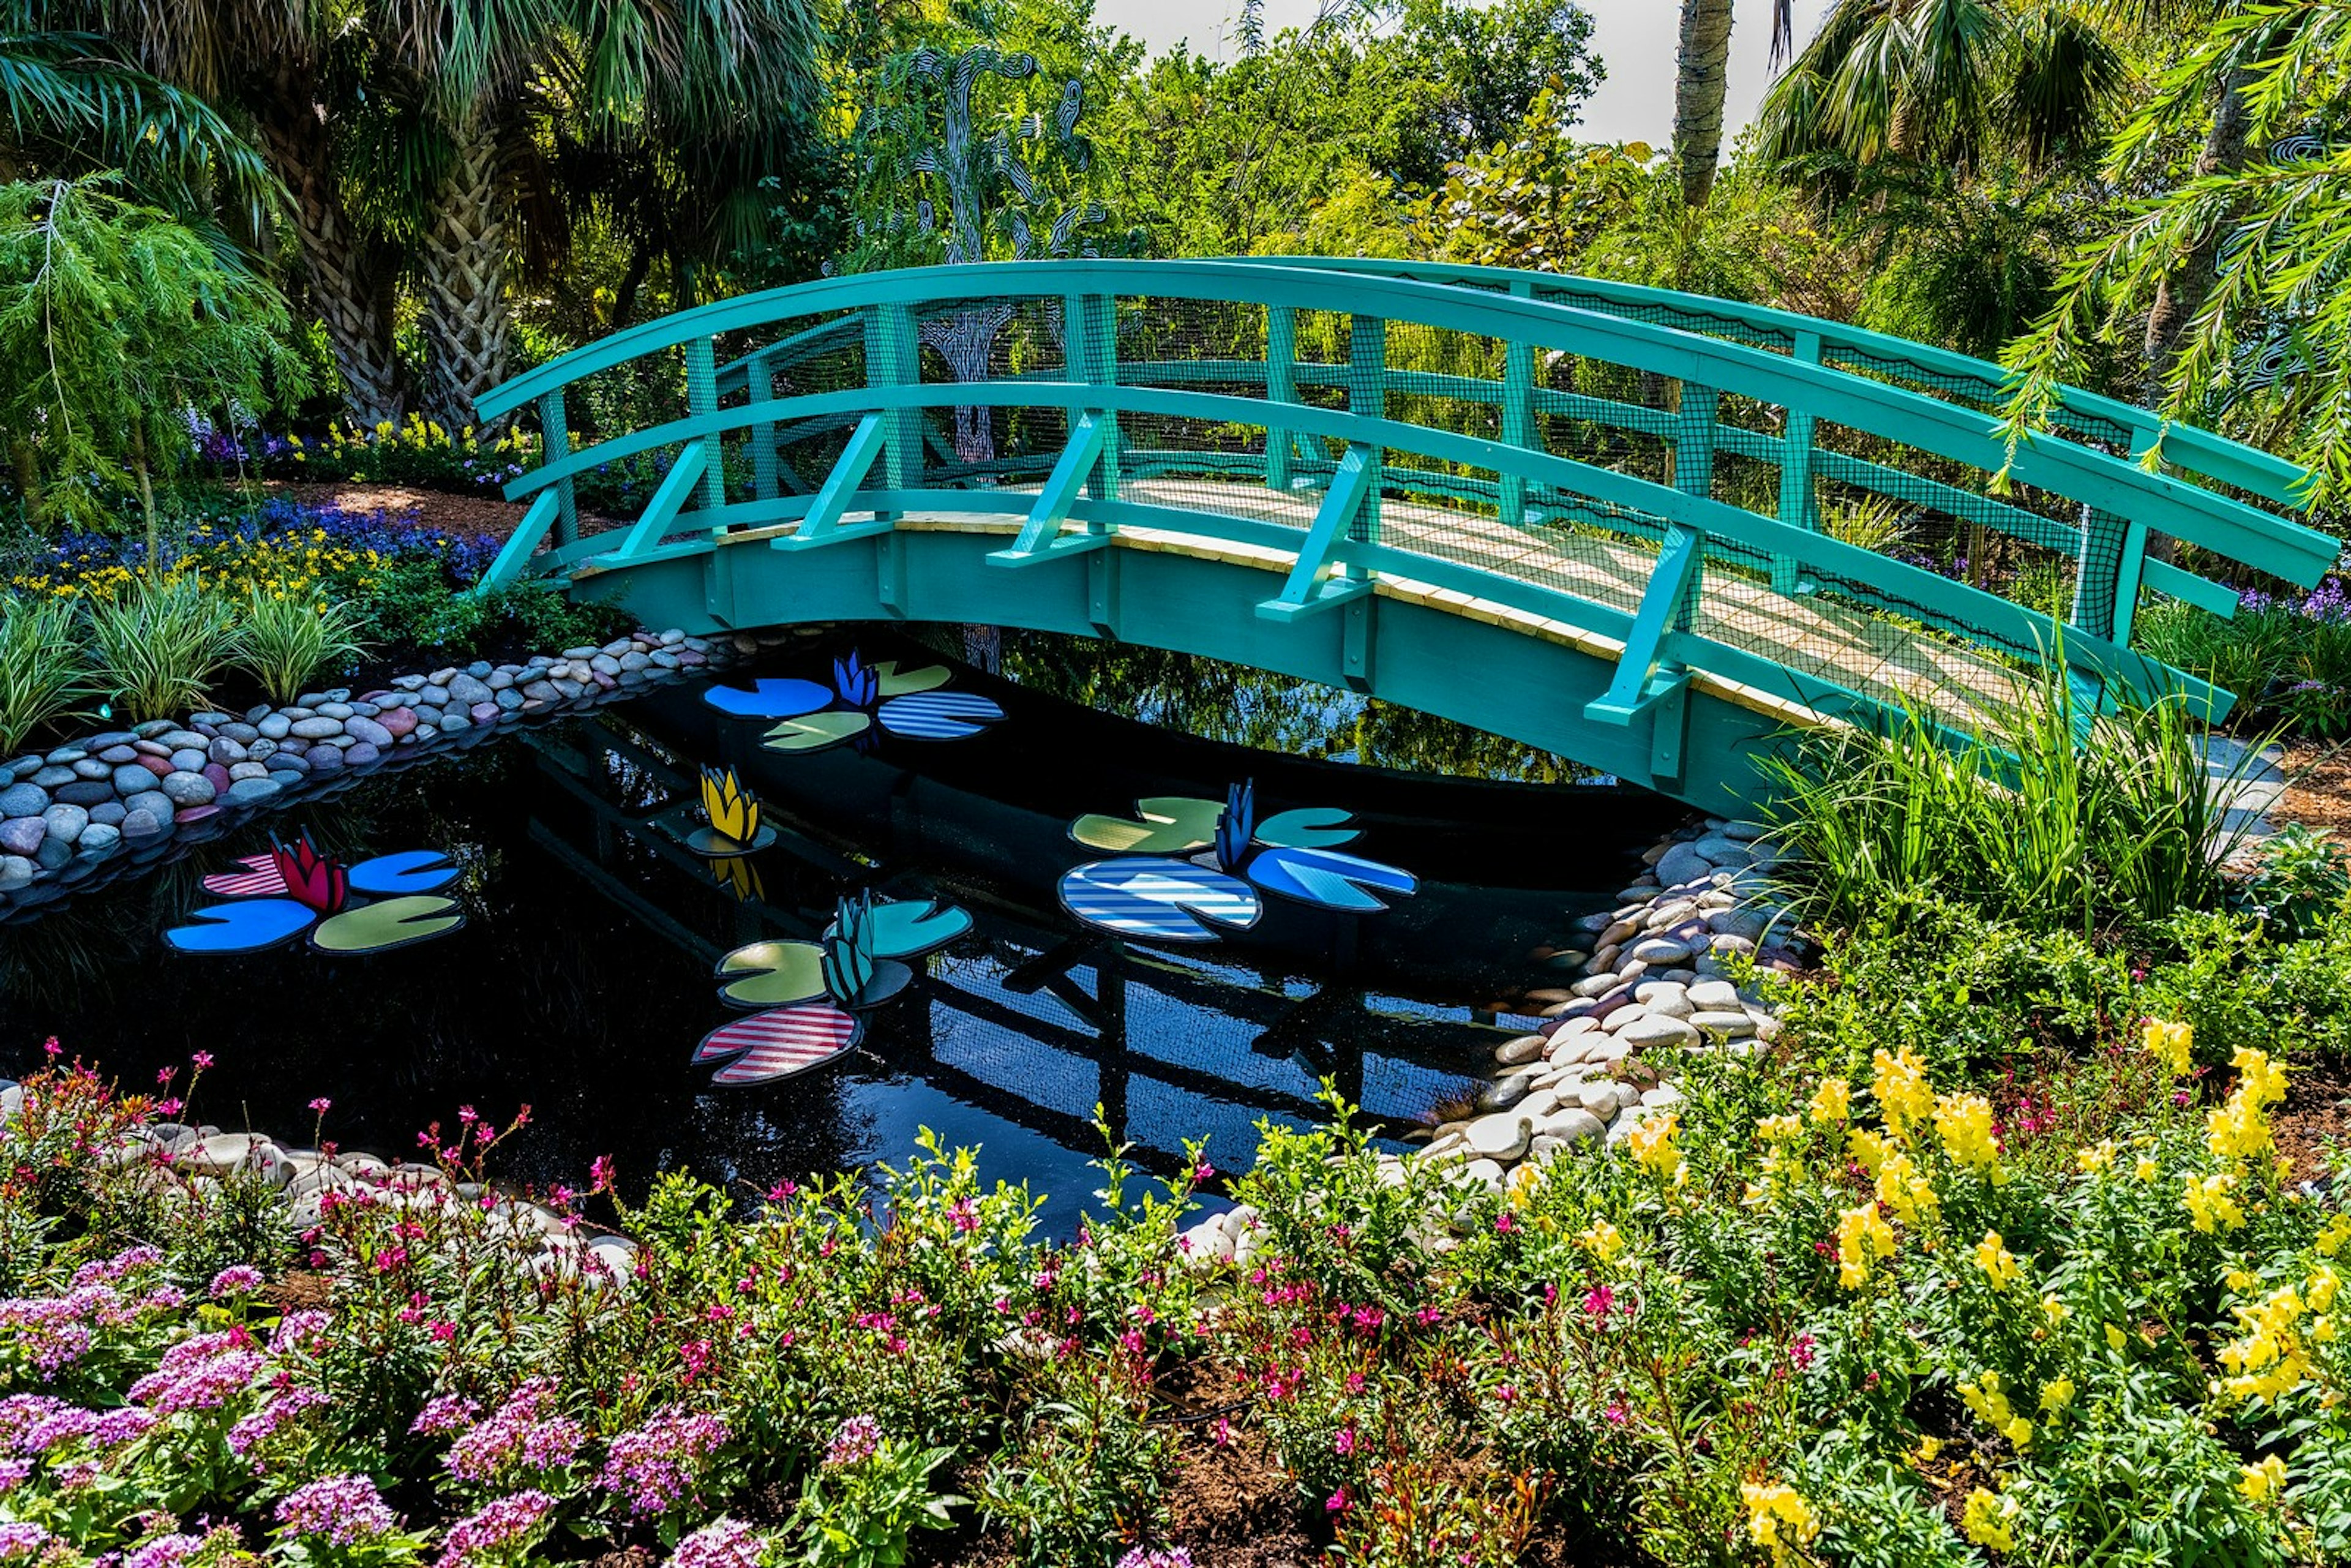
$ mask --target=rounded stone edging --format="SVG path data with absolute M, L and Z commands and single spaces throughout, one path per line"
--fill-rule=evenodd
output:
M 383 771 L 457 751 L 528 722 L 546 722 L 726 666 L 739 658 L 790 640 L 795 629 L 781 628 L 716 638 L 649 631 L 517 664 L 481 662 L 396 677 L 387 687 L 355 697 L 347 688 L 307 695 L 282 708 L 263 704 L 240 717 L 211 711 L 109 731 L 0 764 L 0 924 L 37 909 L 106 873 L 106 879 L 175 856 L 253 816 L 320 800 Z

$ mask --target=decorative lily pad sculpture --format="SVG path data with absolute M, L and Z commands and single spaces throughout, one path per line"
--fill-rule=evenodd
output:
M 768 749 L 789 752 L 818 751 L 879 730 L 904 738 L 933 740 L 967 739 L 1006 716 L 998 705 L 985 696 L 940 690 L 952 676 L 944 665 L 902 671 L 893 660 L 868 665 L 854 650 L 835 662 L 831 685 L 794 678 L 758 679 L 750 690 L 716 685 L 705 692 L 705 701 L 734 716 L 778 720 L 763 742 Z
M 1335 851 L 1360 835 L 1346 811 L 1311 808 L 1280 812 L 1259 822 L 1251 782 L 1231 786 L 1225 803 L 1185 796 L 1140 800 L 1133 820 L 1087 814 L 1071 823 L 1071 838 L 1088 848 L 1126 852 L 1138 858 L 1089 862 L 1066 873 L 1058 890 L 1064 907 L 1081 921 L 1125 936 L 1170 942 L 1207 943 L 1225 931 L 1253 926 L 1262 913 L 1259 891 L 1322 908 L 1368 914 L 1388 907 L 1380 895 L 1408 896 L 1416 891 L 1416 878 L 1400 869 Z
M 454 931 L 465 921 L 461 904 L 438 894 L 456 881 L 460 871 L 440 852 L 423 849 L 380 856 L 347 867 L 319 851 L 306 833 L 291 848 L 274 842 L 269 853 L 245 857 L 239 870 L 204 877 L 205 891 L 235 901 L 193 910 L 187 925 L 164 931 L 163 942 L 176 951 L 204 954 L 244 954 L 265 950 L 307 932 L 311 947 L 324 953 L 362 955 L 390 951 Z
M 760 806 L 756 797 L 741 787 L 733 769 L 703 768 L 701 778 L 701 797 L 708 825 L 687 835 L 688 847 L 715 860 L 745 855 L 774 843 L 777 831 L 760 823 Z
M 774 941 L 755 943 L 728 953 L 717 967 L 721 998 L 733 1006 L 760 1010 L 711 1032 L 696 1049 L 695 1061 L 728 1060 L 712 1078 L 716 1085 L 744 1085 L 790 1076 L 828 1062 L 853 1048 L 862 1033 L 862 1013 L 890 1000 L 910 984 L 910 963 L 968 932 L 971 917 L 960 909 L 929 901 L 874 902 L 869 893 L 838 902 L 835 919 L 820 942 Z

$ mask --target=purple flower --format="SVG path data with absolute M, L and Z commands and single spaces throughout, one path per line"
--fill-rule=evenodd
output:
M 203 1546 L 204 1538 L 186 1534 L 172 1534 L 151 1539 L 124 1555 L 121 1568 L 176 1568 Z
M 656 1414 L 642 1428 L 613 1437 L 599 1482 L 605 1490 L 628 1497 L 632 1510 L 641 1516 L 665 1512 L 690 1499 L 702 1464 L 725 1443 L 729 1434 L 726 1421 L 717 1416 L 673 1408 Z
M 475 1401 L 454 1393 L 435 1396 L 428 1402 L 412 1424 L 410 1430 L 413 1434 L 435 1435 L 458 1429 L 470 1425 L 479 1415 L 479 1406 Z
M 231 1396 L 246 1391 L 265 1365 L 262 1355 L 249 1347 L 255 1342 L 242 1331 L 234 1329 L 216 1333 L 197 1335 L 173 1345 L 164 1355 L 156 1372 L 136 1382 L 130 1390 L 131 1398 L 160 1414 L 221 1406 Z
M 531 1490 L 503 1496 L 450 1527 L 444 1540 L 444 1549 L 435 1568 L 464 1568 L 476 1553 L 489 1552 L 528 1536 L 540 1523 L 555 1504 L 546 1492 Z
M 1193 1562 L 1185 1549 L 1178 1547 L 1141 1548 L 1137 1547 L 1120 1559 L 1115 1568 L 1193 1568 Z
M 0 1496 L 4 1496 L 24 1481 L 31 1473 L 34 1465 L 30 1459 L 0 1459 Z
M 877 1421 L 872 1416 L 859 1415 L 844 1421 L 831 1440 L 823 1460 L 826 1467 L 839 1469 L 862 1463 L 877 1453 L 881 1440 L 881 1431 Z
M 275 1435 L 283 1423 L 304 1410 L 328 1402 L 326 1396 L 312 1389 L 294 1387 L 278 1394 L 232 1427 L 225 1442 L 232 1452 L 241 1457 L 248 1457 L 253 1449 Z M 255 1472 L 259 1473 L 262 1468 L 256 1460 Z
M 77 1289 L 89 1285 L 113 1281 L 134 1270 L 152 1267 L 164 1261 L 162 1253 L 153 1247 L 141 1246 L 128 1249 L 110 1259 L 86 1263 L 78 1269 L 72 1280 L 72 1286 Z
M 375 1541 L 393 1531 L 398 1521 L 370 1478 L 346 1475 L 313 1480 L 279 1501 L 275 1511 L 276 1520 L 287 1534 L 322 1537 L 333 1546 L 348 1547 Z
M 52 1538 L 49 1531 L 40 1526 L 30 1523 L 7 1522 L 0 1524 L 0 1563 L 37 1557 Z
M 444 1457 L 446 1468 L 461 1479 L 479 1484 L 490 1483 L 513 1471 L 541 1472 L 569 1465 L 585 1441 L 585 1434 L 576 1422 L 559 1416 L 541 1417 L 539 1409 L 554 1396 L 555 1386 L 551 1379 L 533 1378 L 517 1386 L 496 1413 L 460 1436 Z
M 671 1560 L 671 1568 L 758 1568 L 766 1544 L 765 1540 L 747 1523 L 723 1517 L 680 1540 Z
M 239 1264 L 224 1269 L 214 1275 L 208 1287 L 208 1294 L 215 1300 L 252 1294 L 263 1287 L 263 1276 L 256 1267 Z

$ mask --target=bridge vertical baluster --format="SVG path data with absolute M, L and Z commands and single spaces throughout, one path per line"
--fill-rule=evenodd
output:
M 1064 298 L 1064 346 L 1070 379 L 1090 386 L 1109 387 L 1116 384 L 1116 297 L 1071 294 Z M 1091 413 L 1106 427 L 1102 454 L 1087 481 L 1087 494 L 1100 499 L 1117 498 L 1122 439 L 1115 413 L 1092 401 L 1081 409 L 1071 409 L 1072 434 L 1080 413 Z M 1091 531 L 1106 531 L 1098 526 L 1090 525 Z
M 1514 340 L 1506 344 L 1501 397 L 1500 438 L 1507 445 L 1523 449 L 1532 446 L 1534 436 L 1533 411 L 1534 352 L 1532 344 Z M 1504 523 L 1518 527 L 1527 521 L 1527 483 L 1522 474 L 1504 473 L 1498 476 L 1498 517 Z M 1523 281 L 1511 284 L 1510 293 L 1515 298 L 1531 298 L 1531 284 Z
M 874 387 L 915 385 L 921 382 L 920 350 L 913 308 L 904 304 L 881 304 L 867 308 L 863 339 L 867 384 Z M 887 489 L 903 490 L 919 487 L 924 465 L 924 413 L 918 408 L 889 410 L 883 418 L 885 444 L 883 458 Z M 891 520 L 895 513 L 875 513 L 876 520 Z
M 1266 374 L 1268 402 L 1296 403 L 1295 375 L 1295 311 L 1290 307 L 1269 307 Z M 1267 433 L 1266 469 L 1268 487 L 1287 492 L 1293 484 L 1293 437 L 1291 433 L 1270 423 Z
M 1711 493 L 1720 393 L 1714 388 L 1687 383 L 1682 387 L 1673 438 L 1675 456 L 1675 488 L 1686 494 L 1707 497 Z
M 2069 620 L 2079 630 L 2127 645 L 2144 570 L 2147 529 L 2142 522 L 2085 506 L 2082 509 L 2075 595 Z M 2133 427 L 2130 454 L 2135 461 L 2143 459 L 2158 440 L 2156 429 L 2143 423 Z
M 1786 410 L 1786 427 L 1782 444 L 1782 467 L 1778 515 L 1782 521 L 1810 530 L 1817 530 L 1817 510 L 1813 483 L 1813 445 L 1816 425 L 1815 415 L 1809 410 L 1791 403 Z M 1795 593 L 1800 587 L 1797 565 L 1792 558 L 1775 554 L 1770 562 L 1773 590 L 1784 594 Z M 1807 331 L 1797 334 L 1793 357 L 1802 362 L 1819 363 L 1822 349 L 1820 334 Z
M 703 421 L 714 421 L 718 412 L 714 339 L 702 338 L 685 344 L 688 412 L 693 418 Z M 705 425 L 708 458 L 700 481 L 699 507 L 716 514 L 726 506 L 721 439 Z
M 1385 419 L 1387 382 L 1385 319 L 1356 315 L 1351 319 L 1348 402 L 1349 412 L 1377 419 Z M 1376 543 L 1380 536 L 1380 509 L 1384 449 L 1375 444 L 1368 444 L 1368 486 L 1361 507 L 1349 531 L 1349 538 L 1358 542 Z
M 776 500 L 779 489 L 776 427 L 772 422 L 762 422 L 750 426 L 755 497 L 762 502 Z M 770 359 L 765 354 L 751 357 L 747 366 L 747 385 L 748 399 L 754 405 L 774 402 L 774 373 Z
M 538 402 L 542 436 L 542 465 L 569 455 L 572 451 L 563 393 L 559 389 L 543 394 Z M 555 528 L 555 542 L 559 547 L 573 542 L 577 535 L 577 510 L 574 480 L 567 476 L 554 486 L 559 509 Z

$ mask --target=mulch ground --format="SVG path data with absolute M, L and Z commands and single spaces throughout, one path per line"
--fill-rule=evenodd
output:
M 260 486 L 269 496 L 285 497 L 304 505 L 354 513 L 379 512 L 392 520 L 465 537 L 501 539 L 512 532 L 528 509 L 526 505 L 485 496 L 462 495 L 395 485 L 350 483 L 267 481 Z

